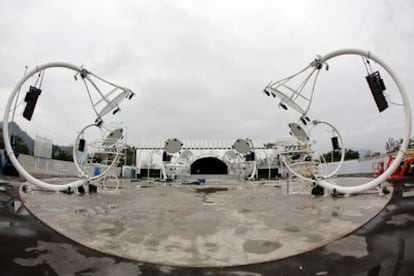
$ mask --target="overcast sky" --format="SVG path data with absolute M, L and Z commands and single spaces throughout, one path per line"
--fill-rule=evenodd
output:
M 1 0 L 0 5 L 0 63 L 2 67 L 0 81 L 0 111 L 2 115 L 9 93 L 23 75 L 26 65 L 30 69 L 37 65 L 53 61 L 65 61 L 86 68 L 102 77 L 133 90 L 138 95 L 131 101 L 122 103 L 120 114 L 103 118 L 108 122 L 116 122 L 127 129 L 128 141 L 135 146 L 144 140 L 173 138 L 186 139 L 233 139 L 246 137 L 271 140 L 288 136 L 287 123 L 297 121 L 298 114 L 280 109 L 277 102 L 260 92 L 270 81 L 280 79 L 296 72 L 311 62 L 317 54 L 324 54 L 340 48 L 359 48 L 371 51 L 389 64 L 397 73 L 408 92 L 413 104 L 414 26 L 414 2 L 405 0 L 321 1 L 279 1 L 257 0 L 247 1 L 167 0 L 93 1 L 77 0 L 29 1 Z M 320 81 L 310 113 L 311 119 L 327 120 L 335 125 L 343 135 L 347 148 L 383 151 L 386 137 L 401 137 L 404 122 L 401 107 L 393 105 L 380 115 L 365 82 L 366 73 L 360 58 L 350 57 L 331 61 L 329 72 L 321 72 Z M 22 120 L 21 111 L 15 120 L 33 135 L 47 136 L 56 143 L 71 144 L 78 130 L 95 120 L 84 87 L 74 84 L 73 73 L 68 71 L 69 79 L 53 78 L 53 74 L 45 75 L 45 85 L 31 125 Z M 402 102 L 393 83 L 386 83 L 389 96 L 393 102 Z M 374 69 L 382 69 L 374 64 Z

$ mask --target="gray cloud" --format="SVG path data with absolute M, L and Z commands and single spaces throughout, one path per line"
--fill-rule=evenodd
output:
M 23 74 L 26 64 L 31 68 L 38 64 L 59 60 L 85 66 L 102 77 L 132 89 L 138 94 L 134 100 L 123 104 L 121 113 L 116 117 L 108 117 L 106 121 L 122 121 L 124 126 L 128 126 L 128 141 L 137 144 L 141 140 L 160 139 L 177 136 L 182 139 L 251 137 L 272 139 L 288 135 L 287 123 L 297 120 L 297 114 L 279 109 L 276 102 L 264 96 L 261 91 L 269 81 L 276 80 L 296 72 L 307 64 L 318 54 L 324 54 L 335 49 L 351 47 L 371 50 L 395 69 L 410 94 L 411 102 L 414 83 L 411 74 L 414 58 L 411 54 L 414 6 L 410 1 L 376 1 L 368 0 L 355 2 L 333 1 L 151 1 L 142 1 L 4 1 L 0 2 L 0 30 L 2 37 L 0 48 L 0 60 L 3 68 L 0 80 L 0 112 L 4 112 L 4 105 L 11 90 Z M 401 110 L 394 106 L 384 114 L 379 114 L 364 81 L 365 72 L 361 62 L 346 62 L 339 59 L 330 63 L 331 71 L 321 73 L 319 86 L 310 115 L 315 118 L 326 119 L 337 125 L 345 137 L 348 147 L 382 150 L 387 136 L 401 137 Z M 61 83 L 46 77 L 51 92 L 42 95 L 42 104 L 36 111 L 39 120 L 30 125 L 19 119 L 31 131 L 43 136 L 50 135 L 53 140 L 70 144 L 76 131 L 94 119 L 84 90 L 69 80 Z M 398 100 L 398 96 L 389 91 L 393 99 Z M 47 127 L 59 131 L 46 131 Z

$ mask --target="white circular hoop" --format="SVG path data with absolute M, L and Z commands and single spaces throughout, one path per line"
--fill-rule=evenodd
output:
M 106 104 L 106 110 L 116 108 L 115 112 L 119 111 L 118 103 L 122 100 L 121 98 L 125 97 L 130 99 L 135 94 L 127 88 L 122 88 L 105 80 L 82 68 L 68 63 L 60 62 L 54 62 L 48 63 L 36 67 L 25 74 L 12 91 L 8 99 L 5 109 L 3 120 L 3 134 L 6 152 L 12 163 L 18 172 L 29 182 L 41 188 L 56 191 L 63 191 L 69 189 L 73 189 L 87 183 L 91 180 L 84 175 L 81 176 L 80 179 L 66 184 L 53 184 L 42 181 L 29 174 L 19 162 L 14 154 L 13 150 L 10 143 L 9 124 L 10 110 L 17 93 L 25 82 L 34 75 L 44 70 L 51 68 L 63 68 L 72 70 L 76 72 L 75 77 L 79 74 L 82 78 L 90 83 L 98 92 L 101 96 L 101 98 L 97 103 L 93 104 L 94 111 L 98 116 L 98 121 L 103 122 L 96 110 L 96 105 L 102 103 Z M 103 95 L 95 83 L 89 78 L 89 74 L 102 81 L 115 87 L 107 96 Z M 110 100 L 109 96 L 113 96 L 116 88 L 122 91 L 121 96 L 115 96 L 115 99 Z
M 10 143 L 9 132 L 9 115 L 10 111 L 13 101 L 16 96 L 18 91 L 23 84 L 30 78 L 41 71 L 46 69 L 55 67 L 60 68 L 64 68 L 72 70 L 79 74 L 82 70 L 82 68 L 68 63 L 58 62 L 52 62 L 54 63 L 49 63 L 36 67 L 30 71 L 20 80 L 12 91 L 7 102 L 5 109 L 3 120 L 3 135 L 5 146 L 6 152 L 12 163 L 18 172 L 29 182 L 41 188 L 49 190 L 59 191 L 63 191 L 69 188 L 73 189 L 87 183 L 87 179 L 83 178 L 66 184 L 51 184 L 40 180 L 34 177 L 24 169 L 15 156 Z
M 109 173 L 105 175 L 102 181 L 102 185 L 105 190 L 109 192 L 114 192 L 118 191 L 118 190 L 120 186 L 120 181 L 115 172 L 113 170 L 111 171 L 112 175 Z M 108 181 L 111 179 L 113 179 L 114 182 L 115 180 L 115 186 L 113 187 L 109 187 Z
M 76 167 L 78 171 L 80 176 L 88 180 L 88 182 L 95 182 L 100 180 L 103 179 L 110 170 L 113 169 L 119 160 L 120 156 L 120 151 L 119 147 L 115 147 L 115 148 L 114 152 L 107 152 L 107 154 L 110 154 L 115 155 L 110 165 L 102 172 L 98 175 L 92 177 L 88 175 L 82 170 L 76 157 L 76 146 L 79 144 L 80 138 L 88 128 L 92 127 L 96 127 L 100 128 L 95 124 L 92 124 L 85 126 L 78 134 L 76 138 L 75 143 L 73 147 L 73 154 L 75 166 Z M 104 143 L 104 141 L 102 141 L 102 146 Z
M 332 177 L 337 174 L 343 164 L 345 157 L 345 149 L 342 137 L 337 129 L 331 124 L 325 121 L 315 120 L 312 122 L 315 126 L 319 124 L 324 124 L 330 127 L 338 136 L 339 142 L 341 146 L 341 157 L 339 162 L 335 169 L 330 173 L 326 175 L 322 174 L 314 175 L 318 179 L 327 179 Z M 298 178 L 302 180 L 310 182 L 314 182 L 315 180 L 316 179 L 306 177 L 301 175 L 302 174 L 297 173 L 287 161 L 285 156 L 282 156 L 282 162 L 289 172 Z M 293 164 L 296 165 L 303 165 L 310 164 L 314 161 L 304 161 L 299 164 Z M 306 132 L 302 129 L 297 133 L 301 134 Z M 303 153 L 305 151 L 301 150 L 297 152 L 299 153 Z M 309 138 L 306 133 L 306 139 L 304 140 L 309 140 Z M 295 135 L 298 140 L 299 140 L 301 136 L 299 136 Z M 294 126 L 298 124 L 296 124 L 289 124 Z
M 384 68 L 391 77 L 397 86 L 402 98 L 405 116 L 405 134 L 399 151 L 392 163 L 380 176 L 364 184 L 346 187 L 337 185 L 323 179 L 318 181 L 319 185 L 329 190 L 335 190 L 340 193 L 350 194 L 362 192 L 375 187 L 386 181 L 399 165 L 403 159 L 406 153 L 408 147 L 411 134 L 411 124 L 412 124 L 410 103 L 405 89 L 395 73 L 384 61 L 371 53 L 372 52 L 356 49 L 342 49 L 330 53 L 320 58 L 319 62 L 322 64 L 335 57 L 346 55 L 356 55 L 368 58 L 373 60 Z
M 339 143 L 341 146 L 341 158 L 336 168 L 330 173 L 326 175 L 318 175 L 323 179 L 327 179 L 332 177 L 336 175 L 342 166 L 345 158 L 345 149 L 343 139 L 341 135 L 337 129 L 331 124 L 325 121 L 322 121 L 318 120 L 314 123 L 319 124 L 323 124 L 327 125 L 332 128 L 332 129 L 338 136 Z

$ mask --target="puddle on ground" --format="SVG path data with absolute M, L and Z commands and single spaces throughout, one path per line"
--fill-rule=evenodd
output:
M 243 245 L 243 249 L 247 252 L 249 253 L 260 254 L 267 254 L 271 252 L 280 248 L 281 244 L 280 243 L 276 241 L 261 240 L 257 240 L 247 239 Z
M 397 215 L 391 217 L 391 220 L 390 220 L 385 223 L 390 224 L 397 226 L 404 226 L 408 223 L 410 222 L 414 222 L 414 216 L 410 215 L 406 213 Z
M 208 187 L 204 188 L 196 188 L 195 192 L 199 193 L 203 193 L 208 194 L 217 192 L 228 191 L 228 188 L 226 187 Z
M 198 193 L 197 194 L 196 197 L 201 197 L 202 201 L 204 205 L 212 205 L 216 204 L 216 202 L 211 200 L 209 200 L 208 195 L 213 193 L 220 192 L 228 191 L 228 188 L 226 187 L 208 187 L 204 188 L 196 188 L 194 192 Z
M 154 188 L 157 186 L 153 185 L 138 185 L 137 188 Z

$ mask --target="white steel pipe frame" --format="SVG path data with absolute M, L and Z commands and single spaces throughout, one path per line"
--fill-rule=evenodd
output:
M 336 134 L 338 136 L 339 142 L 341 146 L 341 158 L 336 168 L 330 173 L 326 175 L 321 174 L 317 175 L 315 175 L 317 179 L 327 179 L 332 177 L 335 176 L 340 169 L 343 164 L 345 156 L 345 149 L 342 136 L 341 135 L 337 129 L 331 124 L 325 121 L 317 120 L 315 120 L 312 122 L 315 126 L 319 124 L 324 124 L 330 127 Z M 294 170 L 288 163 L 286 159 L 286 156 L 282 155 L 281 158 L 282 164 L 283 162 L 284 167 L 286 167 L 288 171 L 300 179 L 301 179 L 308 182 L 315 182 L 315 179 L 303 176 L 299 173 Z M 313 161 L 306 162 L 308 161 L 300 162 L 303 164 L 308 164 Z M 299 151 L 295 151 L 298 152 L 302 153 L 305 151 L 300 150 Z
M 401 82 L 394 71 L 381 59 L 371 53 L 372 52 L 356 49 L 339 49 L 341 50 L 334 51 L 320 58 L 320 62 L 324 63 L 333 58 L 344 55 L 358 55 L 373 60 L 384 68 L 392 78 L 401 94 L 404 108 L 405 120 L 405 131 L 403 141 L 396 157 L 388 169 L 383 172 L 380 176 L 364 184 L 346 187 L 337 185 L 329 182 L 328 180 L 322 179 L 318 181 L 318 184 L 323 187 L 330 190 L 335 190 L 340 193 L 350 194 L 362 192 L 375 187 L 386 181 L 393 172 L 394 172 L 401 162 L 406 154 L 410 139 L 411 133 L 411 109 L 407 93 Z
M 18 172 L 29 182 L 41 188 L 54 191 L 63 191 L 69 188 L 73 189 L 87 183 L 89 179 L 82 177 L 78 180 L 65 184 L 53 184 L 42 181 L 34 177 L 24 169 L 15 156 L 11 146 L 9 134 L 9 119 L 10 111 L 13 101 L 22 85 L 31 77 L 35 74 L 49 68 L 64 68 L 72 70 L 78 73 L 82 73 L 82 68 L 68 63 L 60 62 L 52 62 L 37 66 L 26 74 L 17 84 L 11 93 L 7 102 L 5 109 L 3 120 L 3 135 L 5 146 L 6 152 L 10 160 Z
M 111 164 L 107 166 L 105 170 L 99 174 L 94 176 L 90 176 L 84 172 L 80 166 L 78 161 L 76 157 L 76 149 L 82 136 L 88 128 L 92 127 L 96 127 L 100 128 L 95 124 L 90 124 L 86 126 L 78 133 L 78 134 L 76 138 L 72 153 L 73 155 L 74 162 L 80 176 L 83 178 L 87 179 L 89 183 L 97 182 L 98 181 L 102 179 L 109 171 L 113 169 L 118 162 L 120 158 L 121 153 L 120 152 L 120 148 L 115 146 L 115 150 L 112 152 L 106 152 L 107 155 L 111 155 L 110 154 L 114 155 Z
M 333 171 L 327 175 L 321 175 L 322 179 L 327 179 L 332 177 L 336 175 L 342 166 L 345 158 L 345 149 L 343 139 L 341 135 L 337 129 L 331 124 L 330 123 L 325 121 L 315 120 L 315 124 L 323 124 L 327 125 L 332 128 L 332 129 L 336 134 L 338 137 L 341 148 L 341 158 L 337 166 L 334 171 Z M 331 163 L 332 162 L 334 161 L 332 157 Z

